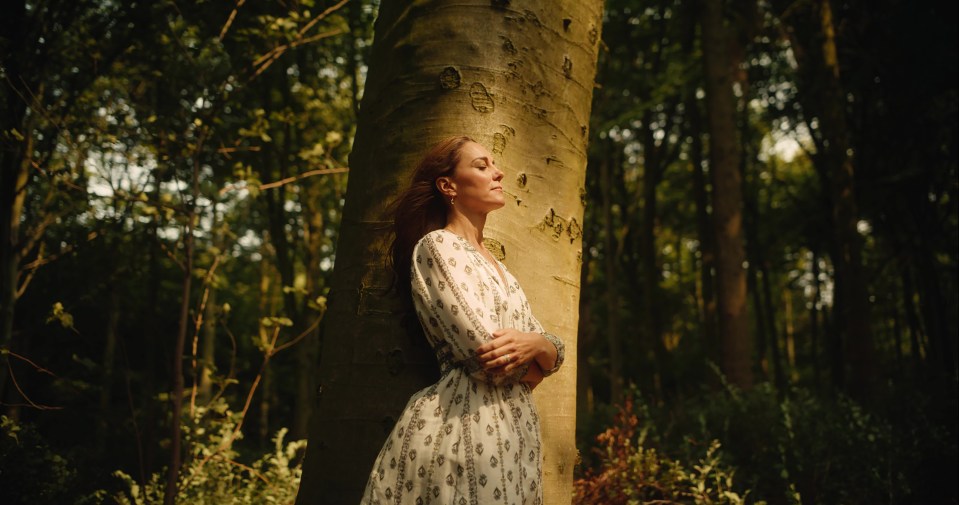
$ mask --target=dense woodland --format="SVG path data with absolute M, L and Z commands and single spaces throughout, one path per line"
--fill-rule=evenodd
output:
M 947 1 L 779 0 L 720 2 L 712 0 L 606 0 L 589 132 L 578 334 L 576 503 L 956 503 L 959 280 L 957 5 Z M 316 377 L 353 142 L 379 1 L 125 2 L 76 0 L 15 2 L 4 8 L 0 38 L 0 217 L 0 503 L 173 503 L 291 503 L 296 493 L 308 422 L 318 391 Z M 492 1 L 506 10 L 529 2 Z

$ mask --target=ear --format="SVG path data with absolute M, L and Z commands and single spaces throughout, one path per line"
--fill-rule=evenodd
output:
M 447 197 L 451 197 L 456 196 L 456 186 L 449 176 L 444 176 L 436 179 L 435 183 L 437 188 L 441 193 Z

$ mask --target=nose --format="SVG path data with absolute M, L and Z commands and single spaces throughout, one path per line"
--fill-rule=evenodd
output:
M 494 173 L 493 180 L 498 181 L 502 180 L 505 176 L 504 172 L 497 167 L 495 167 L 495 171 Z

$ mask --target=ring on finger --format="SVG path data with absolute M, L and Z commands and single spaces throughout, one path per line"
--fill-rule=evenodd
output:
M 505 356 L 506 362 L 509 363 L 511 362 L 511 358 L 510 354 L 507 353 Z

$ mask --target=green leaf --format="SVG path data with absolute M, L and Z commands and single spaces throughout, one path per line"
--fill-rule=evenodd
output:
M 289 327 L 293 325 L 293 322 L 289 318 L 283 317 L 269 316 L 260 319 L 260 324 L 265 327 L 282 326 Z

